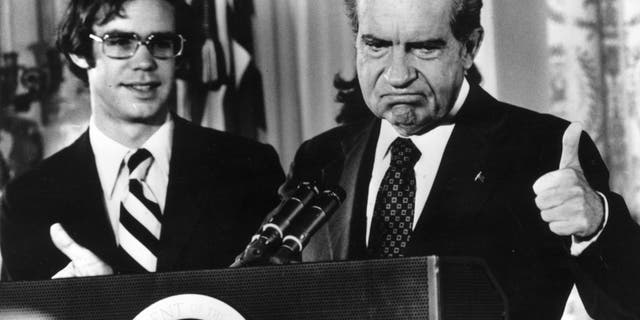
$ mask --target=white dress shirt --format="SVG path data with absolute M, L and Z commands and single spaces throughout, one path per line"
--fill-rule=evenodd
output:
M 409 137 L 420 151 L 422 155 L 414 167 L 416 179 L 416 191 L 414 216 L 412 228 L 414 229 L 425 206 L 441 161 L 445 148 L 455 126 L 455 122 L 451 121 L 459 111 L 467 97 L 470 89 L 469 83 L 464 78 L 460 91 L 452 109 L 441 125 L 423 134 Z M 370 232 L 378 190 L 390 163 L 391 158 L 390 147 L 393 141 L 400 136 L 388 121 L 382 119 L 380 132 L 376 147 L 371 179 L 369 185 L 366 212 L 366 243 L 368 247 Z M 571 254 L 576 256 L 583 252 L 590 244 L 597 240 L 608 220 L 608 205 L 606 197 L 601 193 L 597 192 L 603 200 L 604 208 L 604 218 L 603 227 L 591 240 L 579 242 L 572 236 Z
M 422 155 L 414 167 L 416 179 L 416 191 L 414 217 L 412 228 L 416 226 L 425 205 L 430 192 L 443 155 L 444 150 L 454 128 L 455 123 L 446 119 L 452 119 L 460 109 L 469 92 L 469 84 L 465 78 L 453 107 L 446 118 L 443 124 L 423 134 L 409 137 L 420 151 Z M 367 217 L 366 240 L 367 246 L 378 190 L 390 163 L 391 158 L 390 147 L 393 141 L 400 136 L 388 121 L 382 120 L 380 132 L 376 148 L 372 174 L 369 187 L 366 213 Z
M 108 214 L 118 244 L 118 231 L 120 208 L 120 204 L 128 189 L 128 180 L 129 172 L 124 161 L 127 154 L 135 151 L 115 141 L 106 135 L 95 125 L 95 118 L 91 117 L 89 127 L 89 133 L 90 143 L 92 148 Z M 169 115 L 165 123 L 140 147 L 146 149 L 154 156 L 145 181 L 149 186 L 159 204 L 161 211 L 164 212 L 169 175 L 169 166 L 173 136 L 174 122 Z

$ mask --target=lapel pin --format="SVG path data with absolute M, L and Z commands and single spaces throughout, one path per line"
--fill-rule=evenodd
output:
M 474 182 L 478 182 L 483 183 L 485 182 L 485 176 L 482 171 L 479 171 L 477 175 L 475 176 L 474 181 Z

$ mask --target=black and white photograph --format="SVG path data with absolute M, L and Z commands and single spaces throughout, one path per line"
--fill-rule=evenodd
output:
M 265 319 L 593 320 L 640 319 L 640 2 L 633 0 L 0 0 L 0 319 L 260 320 Z

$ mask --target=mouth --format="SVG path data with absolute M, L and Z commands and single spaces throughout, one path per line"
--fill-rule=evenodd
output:
M 418 93 L 394 93 L 390 94 L 386 94 L 382 95 L 382 98 L 386 103 L 394 105 L 397 104 L 418 104 L 423 102 L 425 98 L 424 94 Z
M 130 90 L 137 92 L 144 93 L 151 92 L 161 85 L 161 82 L 152 81 L 150 82 L 137 82 L 123 83 L 122 86 Z

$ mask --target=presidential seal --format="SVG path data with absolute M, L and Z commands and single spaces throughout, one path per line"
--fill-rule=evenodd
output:
M 133 320 L 185 320 L 189 319 L 200 320 L 246 320 L 243 316 L 230 306 L 224 302 L 208 296 L 196 294 L 182 294 L 165 298 L 154 303 L 137 315 Z

